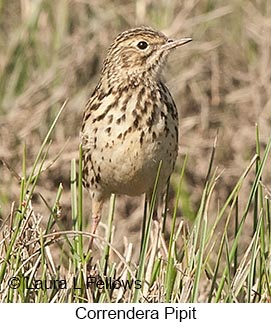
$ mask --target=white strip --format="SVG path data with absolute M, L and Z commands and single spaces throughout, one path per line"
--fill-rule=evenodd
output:
M 104 304 L 99 304 L 0 304 L 1 322 L 25 322 L 29 323 L 56 322 L 63 322 L 67 323 L 74 322 L 113 322 L 117 320 L 121 322 L 190 322 L 214 323 L 243 322 L 247 323 L 262 322 L 270 322 L 271 304 L 156 304 L 148 303 L 140 304 Z

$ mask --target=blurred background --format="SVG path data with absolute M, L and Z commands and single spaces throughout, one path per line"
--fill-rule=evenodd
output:
M 35 205 L 35 210 L 46 218 L 48 211 L 39 194 L 52 206 L 60 182 L 65 189 L 61 200 L 61 218 L 66 227 L 71 227 L 70 184 L 70 159 L 78 157 L 79 134 L 84 106 L 96 85 L 106 50 L 118 33 L 135 26 L 146 25 L 162 31 L 169 37 L 192 37 L 193 41 L 172 54 L 165 70 L 165 78 L 178 107 L 180 116 L 180 136 L 179 161 L 173 179 L 173 188 L 185 155 L 189 154 L 183 187 L 180 215 L 187 219 L 195 217 L 200 202 L 215 136 L 219 131 L 214 165 L 221 175 L 215 189 L 211 208 L 215 213 L 220 201 L 224 201 L 255 153 L 255 122 L 260 126 L 260 144 L 264 147 L 270 134 L 271 120 L 271 1 L 267 0 L 182 0 L 139 0 L 135 1 L 83 0 L 0 0 L 0 159 L 5 160 L 15 173 L 21 174 L 23 150 L 26 146 L 27 170 L 31 168 L 35 157 L 53 119 L 63 102 L 70 99 L 55 129 L 47 163 L 49 167 L 42 175 L 32 201 Z M 140 218 L 142 214 L 142 198 L 118 198 L 117 209 L 118 223 L 124 224 L 130 218 L 129 226 L 117 225 L 133 240 L 139 239 L 138 234 L 133 235 L 140 227 Z M 12 200 L 18 203 L 20 186 L 13 172 L 0 163 L 0 219 L 5 219 L 10 213 Z M 89 215 L 90 201 L 85 191 L 85 216 Z M 242 192 L 245 202 L 250 188 L 249 179 Z M 266 174 L 264 186 L 270 188 L 270 174 Z

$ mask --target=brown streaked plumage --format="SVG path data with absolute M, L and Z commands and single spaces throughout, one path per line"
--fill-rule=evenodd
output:
M 90 193 L 92 201 L 93 234 L 100 220 L 103 203 L 112 193 L 129 195 L 133 196 L 145 193 L 150 197 L 160 161 L 163 161 L 159 179 L 158 192 L 164 188 L 174 168 L 178 152 L 178 116 L 175 104 L 168 89 L 161 78 L 161 72 L 167 57 L 171 50 L 190 41 L 191 37 L 174 41 L 168 38 L 163 34 L 148 27 L 142 27 L 129 30 L 122 33 L 117 37 L 109 48 L 103 66 L 100 79 L 91 97 L 88 101 L 85 108 L 81 132 L 81 139 L 83 151 L 83 170 L 84 184 Z

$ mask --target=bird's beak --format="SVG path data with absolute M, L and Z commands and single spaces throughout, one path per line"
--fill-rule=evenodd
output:
M 162 45 L 161 48 L 163 50 L 168 50 L 173 49 L 180 46 L 185 44 L 193 40 L 191 39 L 193 38 L 187 37 L 185 38 L 183 38 L 176 40 L 169 39 L 166 44 Z

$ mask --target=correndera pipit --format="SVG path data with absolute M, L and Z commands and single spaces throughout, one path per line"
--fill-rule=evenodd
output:
M 84 185 L 88 190 L 92 199 L 92 233 L 94 234 L 100 220 L 104 201 L 113 193 L 134 196 L 146 193 L 150 198 L 159 165 L 162 160 L 158 186 L 158 193 L 165 187 L 174 168 L 178 152 L 178 114 L 175 104 L 169 91 L 161 78 L 161 71 L 171 50 L 191 41 L 191 38 L 184 38 L 177 40 L 168 39 L 164 34 L 147 27 L 142 27 L 128 30 L 118 35 L 108 50 L 103 66 L 99 82 L 85 107 L 81 132 L 81 138 L 83 154 L 83 173 Z M 94 239 L 90 238 L 90 247 Z

